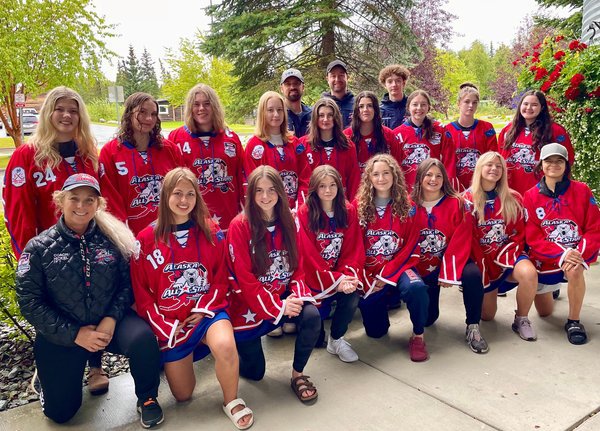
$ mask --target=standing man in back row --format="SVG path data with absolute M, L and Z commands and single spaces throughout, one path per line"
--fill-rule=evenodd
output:
M 351 92 L 347 90 L 347 81 L 348 77 L 346 64 L 339 60 L 333 60 L 327 67 L 327 81 L 331 92 L 326 92 L 321 96 L 332 98 L 336 103 L 341 111 L 344 129 L 350 126 L 352 116 L 354 101 L 354 96 Z
M 406 67 L 395 64 L 389 65 L 382 69 L 379 74 L 379 83 L 388 91 L 384 95 L 381 101 L 380 106 L 382 121 L 383 125 L 393 130 L 404 122 L 406 114 L 406 108 L 407 98 L 404 94 L 405 85 L 411 74 Z
M 284 97 L 285 105 L 287 109 L 288 117 L 288 129 L 293 132 L 298 139 L 307 134 L 311 116 L 312 110 L 309 106 L 305 105 L 301 100 L 304 92 L 304 79 L 300 71 L 291 67 L 282 73 L 280 84 L 280 91 Z

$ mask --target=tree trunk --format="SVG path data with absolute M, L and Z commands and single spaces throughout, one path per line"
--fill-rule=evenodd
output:
M 334 31 L 336 22 L 330 20 L 321 22 L 321 27 L 324 33 L 323 34 L 321 45 L 321 49 L 320 68 L 325 69 L 328 63 L 335 59 L 336 56 L 335 51 L 335 35 Z M 336 4 L 335 0 L 327 0 L 322 2 L 324 11 L 332 11 L 336 9 Z
M 15 86 L 14 84 L 9 87 L 8 95 L 5 95 L 0 111 L 0 121 L 2 121 L 8 135 L 12 137 L 16 149 L 23 143 L 21 136 L 21 126 L 15 105 Z

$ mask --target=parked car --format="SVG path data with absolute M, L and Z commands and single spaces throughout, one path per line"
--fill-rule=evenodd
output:
M 22 108 L 23 115 L 38 115 L 38 111 L 34 108 Z
M 26 135 L 30 135 L 34 133 L 38 125 L 39 120 L 37 116 L 33 115 L 23 115 L 22 118 L 22 122 L 23 134 Z

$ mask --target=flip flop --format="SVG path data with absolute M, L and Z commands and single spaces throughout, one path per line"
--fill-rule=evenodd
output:
M 236 398 L 227 404 L 222 406 L 224 412 L 238 429 L 243 430 L 250 428 L 254 422 L 254 418 L 252 410 L 246 406 L 246 404 L 244 400 L 240 398 Z M 251 418 L 248 424 L 244 426 L 239 425 L 238 420 L 247 415 L 251 415 Z M 245 407 L 238 412 L 231 414 L 232 410 L 238 405 L 242 405 Z
M 575 345 L 581 345 L 587 343 L 587 336 L 585 328 L 583 324 L 574 322 L 567 322 L 565 325 L 565 329 L 569 342 Z

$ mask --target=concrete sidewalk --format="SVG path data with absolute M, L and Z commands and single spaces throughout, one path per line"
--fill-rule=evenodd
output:
M 590 341 L 585 346 L 574 346 L 568 343 L 563 327 L 568 309 L 565 289 L 557 302 L 554 316 L 540 320 L 534 310 L 530 315 L 539 337 L 537 342 L 524 342 L 510 329 L 515 305 L 515 293 L 510 291 L 508 298 L 498 298 L 499 309 L 496 321 L 482 323 L 482 331 L 490 346 L 489 354 L 477 355 L 469 350 L 464 341 L 464 309 L 460 292 L 448 289 L 442 291 L 440 320 L 425 332 L 430 358 L 426 363 L 412 363 L 408 357 L 407 345 L 411 326 L 405 308 L 391 312 L 392 326 L 389 335 L 379 340 L 366 338 L 358 312 L 346 337 L 360 356 L 360 362 L 346 365 L 322 349 L 315 350 L 305 371 L 319 389 L 319 400 L 312 406 L 301 405 L 289 387 L 293 337 L 263 340 L 268 363 L 266 377 L 260 382 L 240 381 L 240 394 L 255 412 L 255 424 L 251 430 L 443 430 L 570 430 L 585 431 L 600 430 L 600 416 L 593 416 L 600 408 L 600 266 L 593 266 L 586 276 L 588 288 L 582 316 Z M 109 429 L 140 430 L 132 379 L 128 374 L 112 379 L 109 393 L 100 397 L 90 397 L 85 390 L 83 409 L 65 426 L 59 426 L 45 419 L 38 402 L 0 413 L 0 430 Z M 158 429 L 175 430 L 235 430 L 221 409 L 221 392 L 215 377 L 212 357 L 196 364 L 197 386 L 192 401 L 179 404 L 175 402 L 163 377 L 159 398 L 167 419 Z

